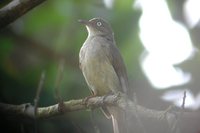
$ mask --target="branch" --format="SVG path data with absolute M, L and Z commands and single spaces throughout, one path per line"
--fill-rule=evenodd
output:
M 1 9 L 0 10 L 0 29 L 1 29 L 14 21 L 18 18 L 20 17 L 26 13 L 30 10 L 42 3 L 43 2 L 47 0 L 14 0 L 6 6 Z
M 128 99 L 124 95 L 120 93 L 121 94 L 98 97 L 93 97 L 89 99 L 85 102 L 85 100 L 84 99 L 72 100 L 63 102 L 64 108 L 64 110 L 60 111 L 59 109 L 59 105 L 57 104 L 46 107 L 38 107 L 37 112 L 37 116 L 34 115 L 34 106 L 33 106 L 29 103 L 24 104 L 20 105 L 15 105 L 0 103 L 0 112 L 4 114 L 10 114 L 14 115 L 27 117 L 33 119 L 38 118 L 36 119 L 49 118 L 55 116 L 61 115 L 68 112 L 83 110 L 94 108 L 96 108 L 107 105 L 110 106 L 117 106 L 125 110 L 132 115 L 135 116 L 134 112 L 135 112 L 137 108 L 137 115 L 139 115 L 141 119 L 142 118 L 148 118 L 153 119 L 159 121 L 164 121 L 169 122 L 175 119 L 176 115 L 180 115 L 180 112 L 170 113 L 170 112 L 153 110 L 152 109 L 148 109 L 142 106 L 138 105 L 137 105 L 132 101 Z M 197 113 L 195 114 L 194 112 L 190 113 L 185 112 L 183 118 L 192 118 L 200 120 L 199 114 Z M 165 115 L 165 117 L 162 116 Z

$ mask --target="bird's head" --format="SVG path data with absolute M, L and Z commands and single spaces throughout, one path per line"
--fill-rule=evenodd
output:
M 94 18 L 88 21 L 89 20 L 79 20 L 79 22 L 85 25 L 87 29 L 88 33 L 89 36 L 102 35 L 113 35 L 113 32 L 111 27 L 108 22 L 107 23 L 104 19 L 100 18 Z

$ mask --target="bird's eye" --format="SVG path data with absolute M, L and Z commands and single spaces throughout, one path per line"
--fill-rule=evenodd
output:
M 96 26 L 101 26 L 103 24 L 100 22 L 95 23 L 98 25 Z

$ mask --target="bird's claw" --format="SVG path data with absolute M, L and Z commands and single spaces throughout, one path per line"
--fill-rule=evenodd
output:
M 58 111 L 60 112 L 64 112 L 65 110 L 64 102 L 62 101 L 61 100 L 58 104 Z
M 82 103 L 88 107 L 89 106 L 88 101 L 89 99 L 95 97 L 97 95 L 90 95 L 92 96 L 88 96 L 84 98 L 82 102 L 84 102 Z

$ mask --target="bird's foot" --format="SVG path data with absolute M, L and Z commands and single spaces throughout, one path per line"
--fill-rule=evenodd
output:
M 88 105 L 88 100 L 91 98 L 96 97 L 96 95 L 91 95 L 86 97 L 85 97 L 82 102 L 84 105 L 88 106 L 89 104 Z
M 59 100 L 58 107 L 58 111 L 60 112 L 64 112 L 65 110 L 64 102 L 61 100 L 60 102 Z
M 105 100 L 109 95 L 113 95 L 115 93 L 112 92 L 110 92 L 108 93 L 103 96 L 102 97 L 102 104 L 105 104 Z

